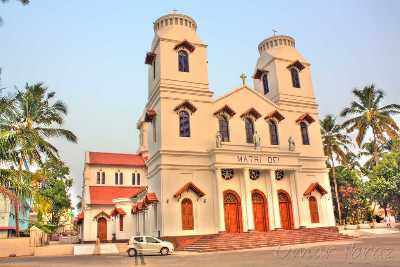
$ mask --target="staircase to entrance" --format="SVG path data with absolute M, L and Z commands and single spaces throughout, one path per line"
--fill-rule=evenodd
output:
M 233 233 L 222 233 L 213 235 L 209 235 L 196 238 L 193 242 L 185 242 L 185 244 L 177 247 L 178 250 L 192 251 L 197 252 L 225 251 L 229 250 L 248 249 L 264 247 L 277 246 L 308 243 L 338 240 L 352 238 L 340 234 L 336 227 L 323 227 L 319 228 L 309 228 L 289 230 L 278 230 L 266 232 L 255 232 Z

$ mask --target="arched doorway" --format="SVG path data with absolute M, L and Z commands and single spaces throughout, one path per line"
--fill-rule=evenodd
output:
M 226 232 L 242 232 L 242 222 L 241 209 L 240 198 L 236 192 L 229 190 L 228 190 L 224 192 L 224 210 L 225 226 Z
M 286 191 L 282 190 L 279 190 L 278 193 L 279 202 L 279 206 L 281 221 L 281 227 L 284 229 L 292 229 L 294 228 L 293 219 L 292 205 L 291 200 L 289 195 Z
M 97 220 L 97 235 L 101 242 L 102 241 L 106 241 L 107 239 L 107 222 L 106 218 L 102 217 Z
M 258 190 L 254 190 L 252 193 L 252 201 L 254 220 L 255 231 L 257 231 L 264 232 L 269 230 L 267 201 L 264 194 Z
M 186 198 L 182 200 L 181 204 L 181 208 L 182 226 L 182 230 L 193 230 L 194 228 L 194 222 L 193 209 L 193 205 L 191 200 L 187 198 Z
M 316 198 L 314 196 L 310 196 L 309 199 L 309 207 L 310 211 L 311 223 L 318 223 L 320 222 L 319 219 L 318 204 Z

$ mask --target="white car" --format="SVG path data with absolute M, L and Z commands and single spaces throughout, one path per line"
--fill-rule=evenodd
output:
M 164 256 L 173 253 L 174 249 L 174 245 L 170 242 L 161 240 L 157 238 L 150 236 L 135 236 L 131 237 L 128 243 L 128 251 L 127 249 L 128 256 L 133 257 L 138 255 L 153 254 L 160 254 Z

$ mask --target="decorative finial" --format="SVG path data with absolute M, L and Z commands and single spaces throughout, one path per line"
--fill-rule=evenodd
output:
M 272 28 L 273 34 L 273 36 L 275 36 L 277 32 L 277 30 L 273 29 Z
M 245 87 L 246 85 L 246 81 L 247 75 L 246 77 L 245 73 L 242 73 L 240 77 L 242 80 L 242 86 Z

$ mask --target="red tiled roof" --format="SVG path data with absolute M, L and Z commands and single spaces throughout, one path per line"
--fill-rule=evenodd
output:
M 278 111 L 276 110 L 268 114 L 265 118 L 267 120 L 272 118 L 276 118 L 279 122 L 284 119 L 286 118 Z
M 89 186 L 90 196 L 90 204 L 99 204 L 108 205 L 113 204 L 112 200 L 118 198 L 130 198 L 135 196 L 146 189 L 146 187 L 134 186 L 125 187 L 121 186 Z
M 190 43 L 189 41 L 185 40 L 180 43 L 176 45 L 174 49 L 176 50 L 180 48 L 181 47 L 183 47 L 187 49 L 192 53 L 195 49 L 195 46 Z
M 311 184 L 310 185 L 304 193 L 304 196 L 310 195 L 313 191 L 317 190 L 321 195 L 323 195 L 329 193 L 317 182 Z
M 314 122 L 315 120 L 312 116 L 307 113 L 306 113 L 302 115 L 296 120 L 296 123 L 303 121 L 307 121 L 310 124 Z
M 241 115 L 241 118 L 245 117 L 249 115 L 254 117 L 255 119 L 256 120 L 261 117 L 261 115 L 255 108 L 251 108 L 249 109 Z
M 155 110 L 151 109 L 146 111 L 144 121 L 147 122 L 152 122 L 154 118 L 155 118 L 157 114 Z
M 105 217 L 110 218 L 110 214 L 109 216 L 105 211 L 103 211 L 99 212 L 96 216 L 95 214 L 94 218 L 102 217 Z
M 88 164 L 97 165 L 108 165 L 125 166 L 144 167 L 145 165 L 144 159 L 140 155 L 134 154 L 109 153 L 103 152 L 89 152 L 89 159 Z
M 147 193 L 147 194 L 145 198 L 145 203 L 151 204 L 150 203 L 158 202 L 158 200 L 157 196 L 155 192 L 151 192 Z
M 226 113 L 231 117 L 235 115 L 237 113 L 234 110 L 227 105 L 224 106 L 215 112 L 214 111 L 214 115 L 217 115 L 221 113 Z
M 132 213 L 135 214 L 140 212 L 146 209 L 146 203 L 145 205 L 144 201 L 139 201 L 141 202 L 138 202 L 134 204 L 133 205 L 132 209 Z
M 175 107 L 174 110 L 176 112 L 182 109 L 182 108 L 186 108 L 190 110 L 191 113 L 194 113 L 197 109 L 192 103 L 187 100 L 184 101 L 180 104 Z
M 0 230 L 16 230 L 16 227 L 14 226 L 0 226 Z
M 182 188 L 177 191 L 174 195 L 175 198 L 180 197 L 183 192 L 191 190 L 200 197 L 202 197 L 206 194 L 191 182 L 187 182 Z
M 126 215 L 126 212 L 121 208 L 114 208 L 111 212 L 111 216 L 122 215 Z
M 82 211 L 78 214 L 77 219 L 79 220 L 83 220 L 84 218 L 84 212 Z

